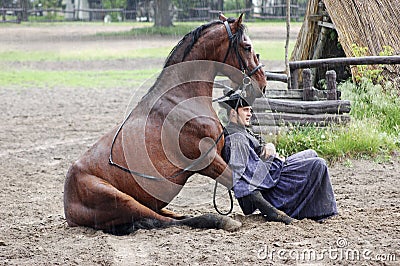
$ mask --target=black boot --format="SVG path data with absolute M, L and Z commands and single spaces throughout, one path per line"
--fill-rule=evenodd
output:
M 262 195 L 260 191 L 254 191 L 253 193 L 245 197 L 249 197 L 249 200 L 251 200 L 255 207 L 260 210 L 260 211 L 267 221 L 282 222 L 286 224 L 290 224 L 293 220 L 293 219 L 283 212 L 279 210 L 269 203 Z

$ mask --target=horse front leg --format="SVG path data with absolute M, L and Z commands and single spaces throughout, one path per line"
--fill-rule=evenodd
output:
M 233 185 L 233 180 L 232 171 L 225 161 L 224 160 L 219 154 L 216 154 L 211 163 L 205 168 L 199 171 L 200 174 L 208 176 L 212 178 L 223 185 L 229 189 L 231 189 Z

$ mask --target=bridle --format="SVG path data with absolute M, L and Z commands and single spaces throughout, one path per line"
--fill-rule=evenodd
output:
M 265 65 L 260 63 L 252 70 L 249 69 L 243 58 L 240 54 L 238 45 L 239 41 L 234 41 L 236 36 L 238 33 L 233 34 L 227 20 L 223 22 L 223 23 L 227 32 L 229 40 L 229 45 L 226 53 L 222 62 L 225 63 L 232 48 L 234 50 L 238 63 L 239 67 L 243 75 L 242 84 L 238 87 L 241 91 L 241 96 L 245 98 L 247 97 L 248 89 L 252 87 L 251 82 L 251 77 L 260 69 Z M 218 102 L 225 98 L 231 96 L 236 90 L 226 85 L 220 84 L 229 91 L 226 94 L 218 98 L 211 100 L 214 102 Z M 256 54 L 257 59 L 259 60 L 259 54 Z
M 243 81 L 243 87 L 248 87 L 251 83 L 250 77 L 263 67 L 261 63 L 252 70 L 250 71 L 248 67 L 239 52 L 238 47 L 238 42 L 234 42 L 235 35 L 233 34 L 227 21 L 224 22 L 224 23 L 229 39 L 229 46 L 226 54 L 223 61 L 224 64 L 229 54 L 231 49 L 234 49 L 238 62 L 240 68 L 244 76 Z M 133 175 L 148 179 L 157 180 L 162 180 L 167 178 L 162 178 L 135 171 L 125 167 L 113 161 L 112 151 L 115 144 L 116 140 L 124 125 L 127 121 L 133 112 L 133 108 L 123 121 L 120 126 L 117 130 L 111 143 L 109 159 L 109 164 L 122 170 Z M 223 130 L 211 147 L 204 154 L 194 161 L 191 164 L 180 171 L 169 177 L 166 179 L 171 179 L 175 178 L 180 175 L 191 170 L 203 160 L 216 146 L 222 138 L 224 133 Z M 228 215 L 233 209 L 233 200 L 230 189 L 229 191 L 230 201 L 230 210 L 226 213 L 221 213 L 218 209 L 216 205 L 215 198 L 218 181 L 215 185 L 214 190 L 213 200 L 214 206 L 217 212 L 222 215 Z M 234 91 L 233 89 L 223 96 L 228 98 Z
M 238 63 L 239 67 L 244 76 L 244 79 L 246 79 L 246 83 L 250 83 L 250 77 L 255 74 L 258 70 L 262 68 L 264 65 L 260 63 L 252 70 L 249 69 L 243 58 L 240 54 L 238 44 L 239 46 L 239 41 L 234 41 L 235 38 L 237 33 L 233 34 L 229 25 L 228 21 L 224 21 L 223 23 L 225 27 L 228 34 L 229 40 L 229 46 L 224 58 L 223 63 L 225 63 L 229 55 L 231 49 L 235 49 L 234 50 Z M 258 59 L 258 55 L 257 53 L 257 57 Z

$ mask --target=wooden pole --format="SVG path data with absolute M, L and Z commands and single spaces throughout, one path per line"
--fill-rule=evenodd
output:
M 375 56 L 353 57 L 343 57 L 331 58 L 311 60 L 293 61 L 289 63 L 290 68 L 291 70 L 308 68 L 319 67 L 325 67 L 343 65 L 362 65 L 385 64 L 400 64 L 400 54 L 395 56 Z
M 280 73 L 267 72 L 266 70 L 265 74 L 267 78 L 267 80 L 278 81 L 284 82 L 288 82 L 288 76 L 285 74 L 278 74 Z
M 303 101 L 310 101 L 317 100 L 315 90 L 313 87 L 312 80 L 312 74 L 311 70 L 307 68 L 303 70 Z
M 286 71 L 288 80 L 287 85 L 288 83 L 288 89 L 291 89 L 291 75 L 290 71 L 288 53 L 289 47 L 290 29 L 290 11 L 291 13 L 290 6 L 291 0 L 286 0 L 286 25 L 287 31 L 285 49 L 285 59 Z
M 288 77 L 288 83 L 291 83 L 289 88 L 289 85 L 288 88 L 292 89 L 296 89 L 296 91 L 299 87 L 298 83 L 299 77 L 299 70 L 297 69 L 290 69 L 288 76 L 289 77 L 290 75 L 290 80 Z
M 257 98 L 253 105 L 253 109 L 255 114 L 261 113 L 267 111 L 286 113 L 311 114 L 311 115 L 324 114 L 340 114 L 349 113 L 351 110 L 351 102 L 348 100 L 334 100 L 304 101 L 281 99 L 261 98 Z
M 336 73 L 334 70 L 330 70 L 326 72 L 327 91 L 327 100 L 337 100 L 336 80 Z
M 314 59 L 319 59 L 323 57 L 324 50 L 328 37 L 328 29 L 325 27 L 321 26 L 317 28 L 319 29 L 319 31 L 318 38 L 316 44 L 315 44 L 313 49 L 314 51 L 311 59 L 316 60 Z M 321 0 L 318 4 L 318 9 L 317 13 L 322 16 L 322 21 L 326 21 L 327 17 L 323 15 L 325 9 L 324 4 Z M 317 69 L 312 69 L 312 84 L 316 84 L 317 74 Z

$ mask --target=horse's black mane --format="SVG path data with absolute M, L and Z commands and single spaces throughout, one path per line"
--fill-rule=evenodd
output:
M 166 60 L 164 65 L 164 69 L 170 66 L 183 61 L 190 52 L 193 47 L 201 36 L 204 30 L 213 26 L 217 24 L 222 24 L 223 22 L 219 20 L 216 20 L 200 26 L 192 31 L 186 34 L 171 51 Z M 245 25 L 241 24 L 240 23 L 240 27 L 234 35 L 232 40 L 231 40 L 234 50 L 236 50 L 240 41 L 242 40 L 245 30 Z M 157 80 L 149 90 L 142 98 L 142 99 L 146 97 L 157 85 L 162 74 L 158 76 Z M 228 18 L 228 23 L 232 23 L 236 20 L 233 18 Z M 182 48 L 184 50 L 183 55 L 178 58 Z
M 184 60 L 191 50 L 202 34 L 204 30 L 214 25 L 223 23 L 222 21 L 216 20 L 200 26 L 192 31 L 186 34 L 171 51 L 166 60 L 164 66 L 164 68 L 169 66 L 175 63 L 181 62 Z M 241 40 L 244 33 L 245 28 L 243 23 L 234 36 L 233 43 L 235 43 L 239 40 Z M 178 59 L 176 56 L 178 52 L 182 48 L 184 48 L 184 52 L 182 58 Z M 233 18 L 229 18 L 227 23 L 231 23 L 236 20 Z M 183 46 L 187 43 L 186 47 Z M 189 39 L 189 43 L 187 42 Z

